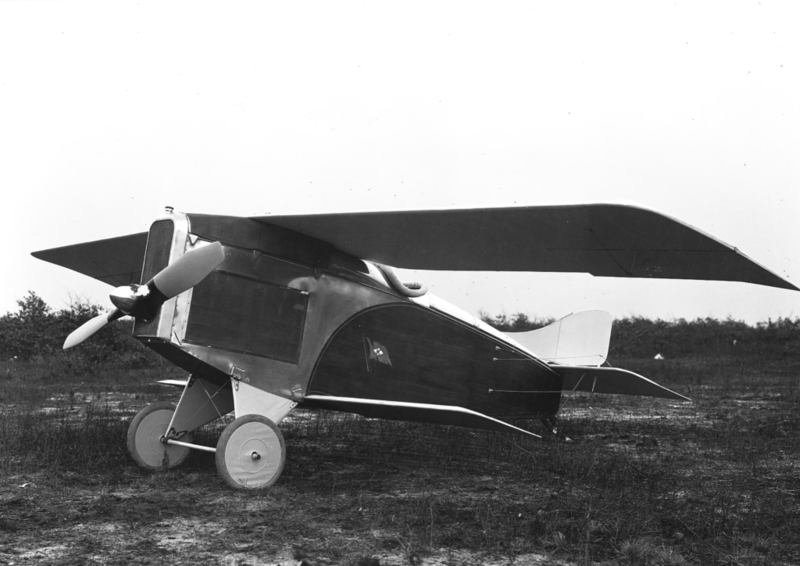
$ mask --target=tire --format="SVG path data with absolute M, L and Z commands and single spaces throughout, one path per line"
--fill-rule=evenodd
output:
M 149 405 L 139 412 L 132 420 L 127 433 L 127 447 L 130 454 L 140 467 L 150 470 L 158 470 L 174 468 L 183 463 L 189 454 L 190 449 L 182 446 L 163 444 L 160 439 L 165 434 L 176 408 L 173 404 L 166 402 L 160 402 Z M 191 443 L 191 434 L 187 434 L 181 439 Z
M 260 415 L 250 414 L 239 417 L 227 426 L 218 440 L 215 457 L 217 470 L 220 476 L 227 485 L 235 489 L 255 490 L 268 488 L 276 482 L 283 470 L 286 458 L 286 450 L 284 438 L 277 425 L 267 418 Z

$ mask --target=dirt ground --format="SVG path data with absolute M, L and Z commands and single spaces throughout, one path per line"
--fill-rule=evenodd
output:
M 366 565 L 779 564 L 799 563 L 800 456 L 797 449 L 797 393 L 740 389 L 729 396 L 703 394 L 693 403 L 578 396 L 566 402 L 559 436 L 542 440 L 448 427 L 370 420 L 348 415 L 297 411 L 282 426 L 289 452 L 286 467 L 276 487 L 262 493 L 230 491 L 217 476 L 213 454 L 195 452 L 181 468 L 155 474 L 139 470 L 125 452 L 125 432 L 130 415 L 155 396 L 119 397 L 73 392 L 69 406 L 87 433 L 98 434 L 85 456 L 64 465 L 59 447 L 37 448 L 38 465 L 9 463 L 0 481 L 0 564 L 83 564 Z M 198 442 L 214 445 L 222 424 L 200 432 Z M 86 415 L 107 403 L 97 432 Z M 535 432 L 545 432 L 540 423 L 529 423 Z M 56 399 L 64 426 L 64 403 Z
M 487 545 L 493 552 L 477 551 L 473 541 L 464 549 L 431 546 L 439 531 L 451 528 L 438 523 L 437 502 L 465 498 L 470 512 L 477 501 L 494 499 L 496 493 L 520 491 L 518 482 L 487 470 L 471 469 L 466 475 L 455 469 L 442 469 L 427 448 L 420 453 L 407 445 L 404 462 L 370 455 L 369 448 L 328 444 L 330 432 L 293 431 L 290 423 L 287 438 L 290 457 L 279 485 L 264 493 L 236 492 L 226 487 L 217 476 L 212 453 L 195 452 L 183 468 L 154 474 L 139 470 L 132 462 L 122 462 L 118 469 L 82 473 L 56 470 L 5 477 L 0 488 L 0 564 L 173 564 L 278 565 L 351 564 L 367 565 L 432 564 L 508 564 L 510 558 L 496 555 L 496 544 Z M 571 564 L 544 551 L 513 554 L 514 564 Z M 399 442 L 408 442 L 405 433 L 391 430 L 393 426 L 404 428 L 402 423 L 387 423 L 382 433 L 397 434 Z M 377 434 L 355 430 L 356 441 Z M 354 417 L 345 417 L 351 429 L 361 427 Z M 439 427 L 416 427 L 430 435 Z M 480 444 L 490 434 L 475 433 Z M 418 522 L 420 512 L 427 525 L 408 524 Z M 337 421 L 333 415 L 326 424 Z

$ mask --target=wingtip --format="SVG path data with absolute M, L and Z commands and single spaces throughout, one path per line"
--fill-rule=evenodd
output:
M 795 291 L 800 291 L 800 288 L 787 278 L 778 274 L 771 270 L 759 264 L 746 256 L 745 257 L 750 261 L 762 269 L 764 274 L 759 280 L 752 281 L 753 283 L 786 290 Z

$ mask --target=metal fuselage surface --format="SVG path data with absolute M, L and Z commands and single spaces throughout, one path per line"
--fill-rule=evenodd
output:
M 425 410 L 430 405 L 458 407 L 503 420 L 550 417 L 558 413 L 563 379 L 539 360 L 503 337 L 435 305 L 407 298 L 376 276 L 374 266 L 340 252 L 327 243 L 267 223 L 237 217 L 173 214 L 155 221 L 149 233 L 142 280 L 146 281 L 186 251 L 218 240 L 224 246 L 225 260 L 214 272 L 191 290 L 165 302 L 154 319 L 135 323 L 134 335 L 158 353 L 195 376 L 222 386 L 234 378 L 266 392 L 312 407 L 351 411 L 374 417 L 482 426 L 472 421 L 467 423 L 447 411 Z M 358 399 L 366 401 L 355 405 L 345 402 L 320 403 L 320 397 Z

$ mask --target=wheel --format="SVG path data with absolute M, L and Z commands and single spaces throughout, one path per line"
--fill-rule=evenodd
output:
M 273 485 L 279 477 L 283 469 L 286 457 L 285 441 L 282 434 L 275 423 L 262 415 L 249 414 L 237 418 L 225 428 L 217 444 L 215 457 L 218 473 L 226 484 L 235 489 L 262 489 Z
M 174 468 L 182 463 L 189 456 L 190 449 L 182 446 L 165 444 L 160 441 L 165 434 L 176 408 L 172 403 L 162 402 L 149 405 L 139 412 L 133 419 L 129 427 L 127 435 L 127 447 L 129 452 L 138 465 L 144 468 L 153 470 Z M 191 443 L 191 434 L 186 434 L 180 439 Z

